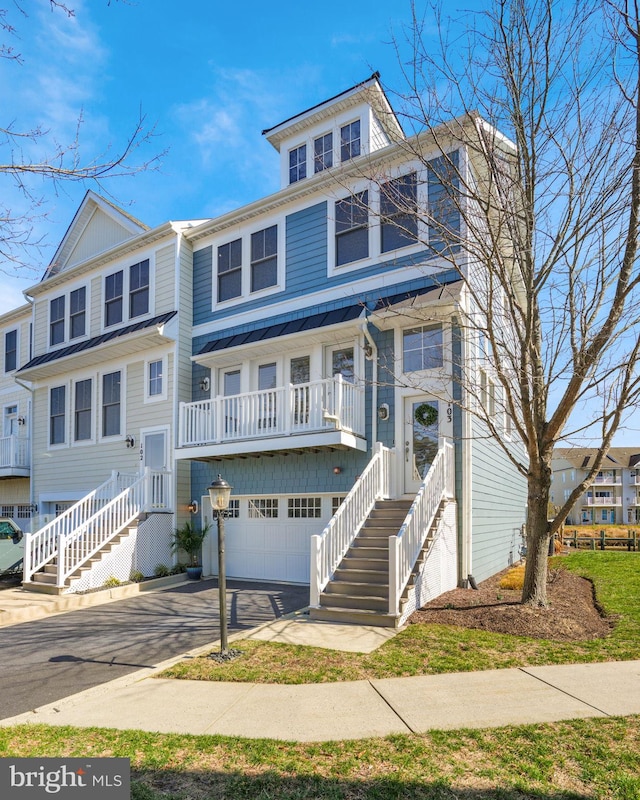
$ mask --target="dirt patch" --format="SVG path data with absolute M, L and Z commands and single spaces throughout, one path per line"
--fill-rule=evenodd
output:
M 544 609 L 534 608 L 520 604 L 521 591 L 501 589 L 499 583 L 503 572 L 480 584 L 477 589 L 456 589 L 440 596 L 417 611 L 409 619 L 410 624 L 427 623 L 453 625 L 507 634 L 564 641 L 586 640 L 606 637 L 611 632 L 615 619 L 604 617 L 597 607 L 591 582 L 563 569 L 550 571 L 547 589 L 550 607 Z

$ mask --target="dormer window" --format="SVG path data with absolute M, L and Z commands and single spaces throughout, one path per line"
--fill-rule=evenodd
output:
M 293 149 L 289 153 L 289 182 L 293 183 L 303 179 L 306 177 L 306 144 L 305 144 Z
M 360 155 L 361 149 L 361 132 L 360 119 L 341 127 L 341 161 L 344 162 Z
M 314 139 L 314 172 L 317 173 L 333 166 L 333 137 L 332 132 Z

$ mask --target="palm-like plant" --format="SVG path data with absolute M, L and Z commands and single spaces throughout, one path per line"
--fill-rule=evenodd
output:
M 199 566 L 198 562 L 201 550 L 202 544 L 211 527 L 210 523 L 206 523 L 204 527 L 200 527 L 194 522 L 188 521 L 178 528 L 175 529 L 172 542 L 172 552 L 184 551 L 189 557 L 191 566 Z

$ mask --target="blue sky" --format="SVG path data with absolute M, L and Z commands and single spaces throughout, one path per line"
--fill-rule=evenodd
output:
M 0 106 L 22 130 L 41 124 L 59 142 L 71 141 L 80 112 L 84 116 L 81 138 L 86 156 L 96 155 L 125 141 L 142 110 L 157 135 L 141 157 L 167 150 L 158 170 L 105 182 L 114 200 L 151 227 L 169 220 L 211 217 L 278 190 L 278 157 L 260 131 L 359 82 L 378 69 L 384 83 L 394 88 L 402 85 L 392 40 L 410 20 L 410 1 L 378 2 L 325 0 L 317 13 L 289 0 L 270 5 L 256 0 L 192 0 L 184 4 L 159 0 L 68 0 L 76 15 L 70 19 L 62 11 L 51 12 L 48 0 L 23 0 L 27 18 L 14 17 L 18 36 L 11 42 L 24 59 L 22 65 L 0 60 Z M 23 302 L 21 290 L 37 281 L 88 188 L 78 183 L 61 185 L 56 193 L 51 185 L 38 180 L 34 190 L 44 198 L 48 218 L 37 222 L 36 230 L 48 243 L 34 271 L 15 280 L 0 272 L 0 313 Z

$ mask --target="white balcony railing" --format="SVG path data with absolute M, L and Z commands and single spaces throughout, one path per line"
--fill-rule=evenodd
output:
M 29 437 L 12 435 L 0 438 L 0 468 L 11 468 L 26 469 L 30 467 L 29 458 Z
M 609 507 L 622 505 L 622 499 L 619 497 L 586 497 L 586 506 L 598 506 L 600 507 L 604 506 Z
M 212 399 L 180 404 L 179 421 L 179 447 L 187 447 L 248 439 L 327 431 L 341 429 L 360 435 L 364 435 L 364 393 L 362 388 L 344 380 L 340 374 L 330 379 L 229 396 L 218 396 Z
M 594 485 L 621 485 L 621 475 L 597 475 L 593 481 Z

